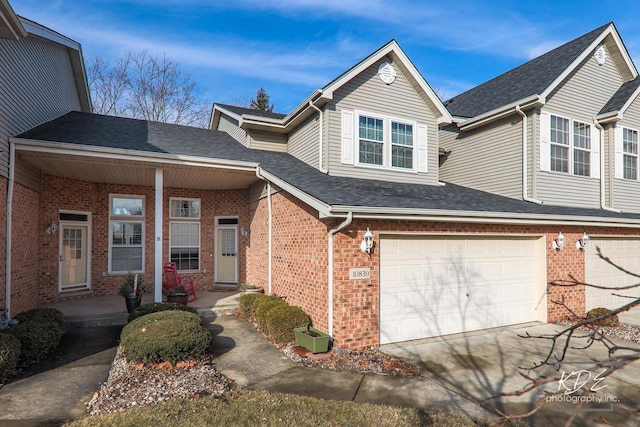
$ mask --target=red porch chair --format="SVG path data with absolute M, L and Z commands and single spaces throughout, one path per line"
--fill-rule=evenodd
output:
M 197 300 L 195 286 L 191 277 L 190 276 L 180 277 L 177 272 L 177 267 L 175 262 L 165 262 L 164 265 L 164 272 L 166 280 L 166 287 L 169 289 L 173 289 L 179 286 L 183 286 L 189 294 L 188 303 Z

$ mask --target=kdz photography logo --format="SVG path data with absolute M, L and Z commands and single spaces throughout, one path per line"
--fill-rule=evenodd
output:
M 608 393 L 606 381 L 606 374 L 612 369 L 612 365 L 589 370 L 585 369 L 565 368 L 566 364 L 574 367 L 582 365 L 591 365 L 591 363 L 585 362 L 565 362 L 555 364 L 556 369 L 560 372 L 561 376 L 558 382 L 557 394 L 545 396 L 546 403 L 555 403 L 555 411 L 568 412 L 613 412 L 615 403 L 619 401 L 617 397 Z

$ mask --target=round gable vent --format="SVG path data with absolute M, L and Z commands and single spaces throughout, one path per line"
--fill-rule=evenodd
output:
M 396 77 L 396 72 L 391 63 L 385 62 L 379 65 L 378 71 L 378 75 L 383 82 L 388 85 L 394 82 Z
M 594 54 L 594 56 L 596 60 L 599 65 L 603 65 L 606 61 L 607 57 L 607 51 L 604 45 L 600 45 L 596 50 Z

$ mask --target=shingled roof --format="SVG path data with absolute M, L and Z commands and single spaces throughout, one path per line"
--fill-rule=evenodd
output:
M 604 106 L 598 114 L 603 114 L 610 113 L 616 111 L 620 111 L 624 106 L 630 98 L 636 91 L 640 85 L 640 75 L 634 79 L 630 81 L 624 82 L 621 86 L 616 92 Z
M 608 23 L 536 58 L 486 82 L 448 100 L 444 104 L 454 116 L 471 118 L 515 102 L 544 92 L 578 57 L 586 48 L 594 42 L 611 23 Z
M 286 114 L 279 113 L 260 110 L 236 106 L 233 105 L 216 103 L 216 105 L 222 108 L 238 115 L 247 115 L 256 116 L 275 119 L 280 119 L 285 118 Z
M 342 206 L 389 209 L 426 210 L 453 212 L 485 212 L 489 214 L 514 214 L 518 216 L 548 216 L 572 221 L 587 218 L 640 221 L 640 214 L 619 213 L 598 209 L 586 209 L 534 204 L 452 184 L 440 185 L 411 184 L 328 175 L 286 153 L 259 150 L 246 148 L 224 132 L 149 121 L 77 112 L 70 112 L 56 119 L 16 136 L 15 140 L 23 139 L 136 151 L 150 154 L 157 153 L 256 163 L 265 171 L 301 192 L 328 206 L 338 207 Z

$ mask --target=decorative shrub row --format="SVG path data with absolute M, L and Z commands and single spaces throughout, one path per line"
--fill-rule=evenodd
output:
M 184 311 L 189 312 L 194 314 L 198 314 L 196 309 L 192 307 L 183 304 L 171 303 L 152 303 L 148 304 L 145 304 L 138 307 L 131 312 L 128 317 L 128 323 L 138 318 L 152 313 L 171 310 L 176 311 Z
M 241 295 L 239 303 L 239 315 L 249 320 L 255 321 L 260 329 L 271 339 L 277 343 L 283 345 L 295 339 L 293 329 L 298 327 L 307 326 L 310 322 L 310 316 L 299 307 L 295 306 L 291 306 L 284 300 L 274 295 L 254 294 Z
M 17 314 L 14 318 L 20 323 L 5 330 L 0 336 L 0 377 L 5 379 L 14 372 L 16 367 L 26 367 L 36 363 L 48 356 L 58 346 L 63 334 L 63 314 L 58 310 L 50 308 L 37 308 Z M 19 356 L 14 357 L 17 350 Z M 19 344 L 16 350 L 16 340 Z
M 138 318 L 125 325 L 121 334 L 121 350 L 124 356 L 129 362 L 142 363 L 158 363 L 167 361 L 175 365 L 179 361 L 202 360 L 210 353 L 213 337 L 211 333 L 201 325 L 201 319 L 197 314 L 175 310 L 166 310 L 149 314 Z

